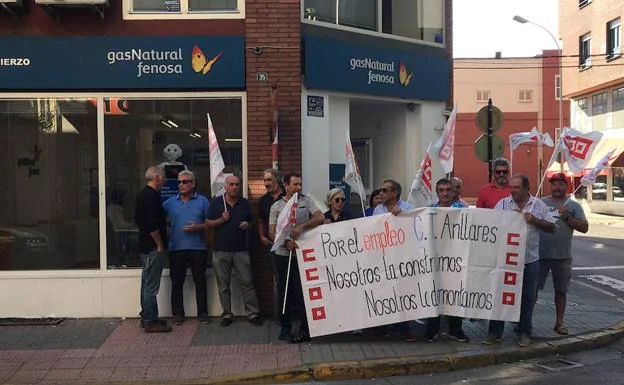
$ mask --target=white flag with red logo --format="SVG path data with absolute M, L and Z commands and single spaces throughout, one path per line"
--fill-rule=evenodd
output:
M 604 156 L 600 159 L 597 163 L 586 175 L 581 178 L 581 184 L 585 186 L 590 186 L 597 182 L 596 180 L 601 171 L 609 167 L 610 163 L 615 157 L 613 155 L 616 149 L 612 149 Z
M 454 155 L 455 129 L 456 125 L 456 107 L 454 107 L 445 125 L 444 131 L 441 138 L 437 141 L 433 147 L 434 149 L 434 153 L 438 159 L 445 173 L 449 173 L 453 171 Z
M 343 180 L 351 187 L 352 191 L 357 193 L 360 197 L 365 198 L 366 196 L 362 180 L 352 147 L 350 137 L 350 133 L 347 131 L 347 135 L 345 147 L 345 174 Z
M 279 109 L 277 97 L 277 88 L 275 88 L 272 93 L 271 98 L 271 128 L 274 139 L 272 143 L 272 168 L 277 170 L 279 167 L 279 142 L 278 138 L 279 128 Z
M 414 180 L 411 186 L 408 201 L 412 201 L 415 207 L 427 207 L 433 202 L 432 183 L 432 159 L 429 153 L 429 148 L 426 153 Z
M 225 176 L 223 173 L 225 166 L 211 119 L 209 114 L 207 114 L 208 124 L 208 133 L 210 168 L 210 177 L 212 196 L 218 196 L 225 193 Z
M 562 133 L 557 147 L 553 153 L 548 168 L 553 164 L 556 159 L 559 152 L 563 153 L 563 159 L 568 163 L 568 167 L 570 171 L 576 174 L 582 172 L 586 167 L 596 146 L 603 136 L 603 133 L 595 131 L 584 133 L 571 128 L 565 128 Z
M 285 206 L 280 213 L 277 220 L 276 229 L 276 234 L 274 242 L 271 248 L 271 251 L 275 251 L 285 243 L 290 233 L 291 229 L 296 223 L 296 214 L 298 197 L 298 193 L 295 193 L 287 202 Z
M 545 145 L 550 147 L 554 147 L 554 143 L 552 139 L 548 133 L 542 133 L 538 131 L 536 127 L 532 127 L 534 128 L 529 132 L 520 132 L 511 134 L 509 138 L 511 151 L 517 149 L 519 145 L 526 143 L 541 143 Z

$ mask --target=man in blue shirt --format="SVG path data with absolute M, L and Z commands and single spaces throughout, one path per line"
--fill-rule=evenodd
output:
M 437 180 L 436 187 L 436 193 L 438 197 L 438 202 L 430 206 L 432 207 L 463 208 L 468 207 L 461 201 L 456 199 L 456 193 L 453 187 L 451 180 L 444 178 Z M 462 327 L 463 320 L 461 317 L 447 316 L 449 331 L 448 336 L 452 339 L 461 342 L 468 342 L 469 338 L 465 334 Z M 430 318 L 427 323 L 427 328 L 425 337 L 428 342 L 434 342 L 439 336 L 441 315 L 437 317 Z
M 207 283 L 206 279 L 207 251 L 205 239 L 206 221 L 208 217 L 209 203 L 207 198 L 195 192 L 195 176 L 193 172 L 184 169 L 178 175 L 178 182 L 179 194 L 166 200 L 163 205 L 171 225 L 169 244 L 170 266 L 170 275 L 172 284 L 171 297 L 172 312 L 174 316 L 174 323 L 179 325 L 184 322 L 185 314 L 183 302 L 183 289 L 188 265 L 190 265 L 195 287 L 198 317 L 201 323 L 209 323 L 207 299 Z

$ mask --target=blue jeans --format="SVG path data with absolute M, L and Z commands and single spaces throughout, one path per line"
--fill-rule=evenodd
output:
M 520 318 L 518 326 L 518 334 L 525 334 L 530 336 L 532 331 L 532 316 L 537 294 L 537 289 L 539 266 L 539 260 L 525 265 L 524 269 Z M 504 321 L 490 321 L 489 326 L 489 335 L 496 338 L 502 338 L 504 330 Z
M 158 321 L 158 312 L 157 295 L 159 291 L 162 272 L 166 252 L 160 252 L 154 250 L 146 254 L 140 254 L 142 264 L 141 285 L 141 318 L 146 323 Z

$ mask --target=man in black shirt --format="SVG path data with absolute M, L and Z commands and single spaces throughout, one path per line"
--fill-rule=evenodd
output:
M 166 181 L 164 170 L 154 165 L 146 171 L 145 176 L 147 183 L 143 190 L 137 195 L 135 210 L 135 221 L 139 230 L 139 250 L 142 264 L 141 287 L 141 323 L 147 333 L 154 333 L 171 332 L 171 327 L 164 321 L 158 319 L 158 308 L 157 299 L 166 251 L 167 240 L 166 235 L 166 218 L 161 199 L 160 190 Z
M 247 237 L 247 231 L 252 218 L 250 205 L 247 199 L 239 196 L 240 186 L 240 179 L 234 175 L 226 177 L 226 191 L 224 195 L 216 198 L 211 202 L 206 223 L 210 227 L 215 228 L 213 248 L 214 252 L 213 267 L 215 272 L 221 305 L 223 309 L 221 325 L 225 327 L 230 326 L 233 321 L 233 314 L 231 308 L 231 293 L 230 286 L 232 269 L 236 270 L 238 275 L 248 321 L 256 325 L 261 325 L 262 321 L 259 316 L 259 307 L 253 283 Z

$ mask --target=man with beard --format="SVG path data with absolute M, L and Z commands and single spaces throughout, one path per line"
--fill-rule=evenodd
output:
M 503 158 L 499 158 L 492 161 L 493 179 L 491 182 L 485 185 L 480 188 L 476 205 L 477 208 L 494 208 L 497 203 L 504 197 L 508 197 L 510 193 L 509 180 L 509 162 Z
M 539 253 L 540 257 L 540 264 L 538 284 L 538 289 L 543 290 L 549 271 L 552 271 L 552 275 L 555 294 L 556 319 L 554 329 L 559 335 L 567 335 L 568 331 L 563 322 L 566 304 L 566 295 L 571 277 L 572 249 L 571 241 L 575 230 L 584 233 L 588 232 L 588 224 L 582 206 L 567 196 L 568 180 L 562 172 L 552 176 L 549 180 L 551 184 L 551 196 L 542 199 L 557 220 L 554 234 L 540 233 Z
M 510 182 L 511 195 L 500 200 L 493 209 L 498 210 L 521 212 L 527 224 L 526 248 L 525 253 L 520 315 L 518 326 L 518 332 L 519 336 L 518 345 L 525 348 L 531 344 L 530 338 L 532 329 L 532 315 L 537 293 L 537 281 L 539 269 L 539 248 L 540 232 L 546 232 L 553 233 L 555 229 L 554 220 L 549 209 L 543 201 L 530 195 L 529 190 L 529 180 L 526 175 L 518 174 L 513 177 Z M 504 321 L 496 321 L 492 320 L 489 324 L 489 330 L 488 337 L 482 342 L 487 345 L 498 343 L 502 340 L 504 328 Z
M 279 298 L 278 293 L 284 290 L 279 288 L 285 283 L 279 281 L 279 273 L 276 260 L 276 256 L 270 251 L 273 242 L 269 237 L 269 223 L 271 206 L 281 198 L 284 194 L 284 190 L 280 180 L 278 169 L 266 169 L 263 173 L 263 181 L 267 192 L 259 199 L 258 206 L 258 229 L 260 241 L 263 247 L 269 255 L 269 257 L 275 280 L 275 286 L 274 294 L 276 298 L 276 305 L 278 309 L 278 317 L 281 326 L 281 305 L 284 298 Z

